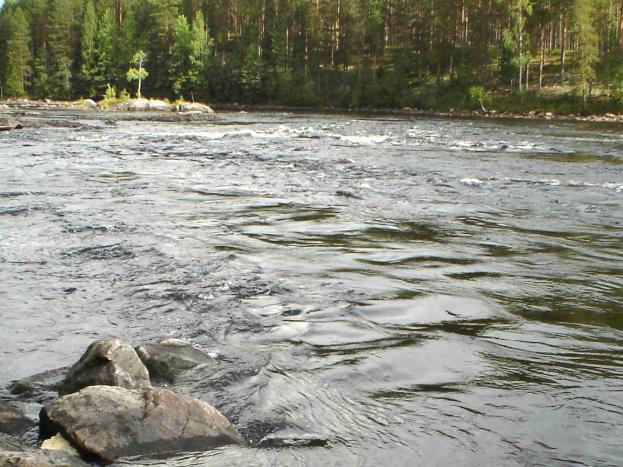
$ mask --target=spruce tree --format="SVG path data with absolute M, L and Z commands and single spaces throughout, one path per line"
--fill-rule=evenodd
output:
M 190 54 L 190 67 L 188 73 L 188 83 L 191 96 L 198 95 L 205 99 L 207 95 L 209 67 L 209 62 L 212 46 L 212 42 L 207 31 L 203 14 L 199 10 L 193 21 L 191 31 Z
M 96 41 L 95 43 L 97 28 L 97 19 L 95 9 L 92 1 L 88 1 L 85 10 L 82 22 L 80 46 L 80 87 L 84 97 L 96 97 L 98 88 L 100 83 L 98 79 L 97 70 Z
M 73 62 L 72 47 L 74 19 L 74 5 L 72 0 L 55 0 L 50 11 L 49 28 L 50 28 L 48 41 L 50 57 L 50 74 L 49 79 L 52 96 L 59 99 L 68 99 L 72 97 L 72 74 Z
M 181 15 L 176 20 L 173 27 L 172 42 L 169 64 L 170 64 L 169 73 L 171 80 L 171 86 L 173 93 L 176 97 L 182 97 L 187 89 L 187 85 L 189 81 L 190 61 L 192 34 L 185 16 Z
M 107 9 L 101 17 L 98 22 L 95 38 L 95 58 L 94 62 L 95 70 L 93 74 L 95 92 L 99 95 L 103 95 L 108 84 L 117 84 L 123 75 L 122 71 L 127 65 L 127 61 L 117 67 L 115 61 L 115 50 L 114 46 L 117 30 L 112 9 Z
M 22 9 L 17 7 L 9 19 L 8 24 L 9 35 L 7 42 L 6 63 L 5 86 L 4 93 L 9 96 L 21 96 L 25 95 L 26 89 L 31 73 L 31 55 L 29 45 L 29 31 L 26 17 Z

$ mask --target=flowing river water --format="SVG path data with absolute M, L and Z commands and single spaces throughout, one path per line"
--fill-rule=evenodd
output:
M 620 126 L 552 122 L 262 113 L 221 115 L 217 124 L 126 122 L 75 129 L 47 128 L 0 134 L 0 383 L 74 363 L 93 339 L 117 337 L 134 344 L 169 336 L 189 340 L 221 361 L 215 374 L 192 373 L 176 391 L 213 403 L 252 441 L 249 447 L 230 447 L 144 464 L 191 465 L 621 465 L 623 461 L 623 136 Z

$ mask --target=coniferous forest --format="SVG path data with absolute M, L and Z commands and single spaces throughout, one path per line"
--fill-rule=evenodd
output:
M 529 105 L 536 107 L 549 100 L 561 108 L 619 110 L 623 101 L 623 0 L 6 0 L 0 12 L 0 75 L 2 96 L 65 99 L 136 95 L 136 57 L 141 57 L 142 92 L 145 96 L 230 103 L 367 108 L 406 107 L 433 108 Z

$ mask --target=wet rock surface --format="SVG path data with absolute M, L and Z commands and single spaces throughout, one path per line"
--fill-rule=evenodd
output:
M 136 352 L 148 369 L 152 380 L 174 382 L 177 376 L 185 370 L 191 369 L 200 365 L 210 364 L 217 365 L 216 360 L 206 353 L 181 340 L 173 339 L 168 339 L 157 343 L 148 343 L 136 347 Z
M 27 431 L 35 425 L 35 422 L 26 416 L 12 403 L 0 400 L 0 432 L 15 435 L 20 435 Z
M 130 389 L 146 387 L 150 386 L 149 373 L 132 347 L 118 340 L 102 340 L 92 343 L 85 353 L 77 363 L 71 367 L 59 390 L 59 395 L 66 395 L 78 391 L 84 387 L 97 385 L 118 386 Z
M 89 465 L 80 459 L 68 453 L 61 451 L 39 450 L 23 443 L 18 439 L 5 434 L 0 433 L 0 467 L 80 467 Z
M 8 131 L 16 129 L 20 129 L 22 128 L 22 124 L 20 122 L 16 121 L 9 117 L 6 117 L 0 116 L 0 131 Z
M 40 403 L 44 403 L 57 396 L 60 387 L 67 374 L 68 368 L 60 368 L 40 373 L 35 375 L 17 380 L 9 384 L 8 388 L 11 394 L 21 399 L 24 399 Z
M 201 451 L 228 444 L 242 444 L 243 440 L 225 417 L 212 406 L 202 401 L 183 398 L 168 390 L 151 388 L 135 390 L 106 386 L 90 386 L 76 393 L 60 398 L 42 409 L 40 416 L 40 436 L 44 439 L 60 433 L 86 458 L 108 463 L 122 457 L 141 455 L 159 455 L 184 451 Z

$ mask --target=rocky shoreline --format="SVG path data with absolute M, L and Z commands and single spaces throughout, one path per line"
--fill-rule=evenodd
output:
M 28 128 L 55 127 L 80 128 L 86 126 L 76 120 L 102 120 L 107 124 L 114 124 L 120 121 L 142 121 L 175 123 L 214 122 L 219 120 L 211 107 L 200 103 L 182 103 L 174 104 L 161 100 L 133 99 L 125 101 L 102 102 L 98 103 L 89 99 L 78 101 L 38 101 L 21 99 L 0 102 L 0 132 Z M 230 112 L 295 112 L 414 116 L 456 118 L 474 118 L 604 123 L 623 123 L 623 114 L 587 115 L 564 115 L 547 112 L 532 111 L 520 113 L 474 110 L 452 109 L 444 111 L 432 109 L 394 108 L 372 108 L 350 109 L 331 107 L 301 107 L 269 105 L 219 104 L 214 106 L 217 111 Z
M 89 463 L 110 464 L 121 458 L 134 457 L 163 458 L 185 452 L 198 452 L 230 444 L 244 445 L 246 442 L 231 423 L 216 408 L 201 400 L 186 398 L 163 386 L 175 386 L 176 377 L 188 370 L 199 366 L 203 372 L 219 365 L 209 354 L 183 341 L 170 339 L 134 347 L 115 339 L 94 341 L 79 360 L 69 369 L 52 371 L 14 382 L 8 387 L 9 393 L 0 397 L 0 466 L 83 466 Z M 25 414 L 24 407 L 40 407 L 38 421 Z
M 173 104 L 160 100 L 132 99 L 134 100 L 97 103 L 91 100 L 75 101 L 54 101 L 12 100 L 0 102 L 0 132 L 29 128 L 55 127 L 70 128 L 81 128 L 90 126 L 82 121 L 100 120 L 109 125 L 113 125 L 120 121 L 177 122 L 212 122 L 218 120 L 213 111 L 209 106 L 199 103 L 181 103 Z
M 212 107 L 217 111 L 253 112 L 257 111 L 278 112 L 300 112 L 345 114 L 343 113 L 381 115 L 422 116 L 454 118 L 476 118 L 509 119 L 569 121 L 607 123 L 623 123 L 623 114 L 615 114 L 609 113 L 602 115 L 592 115 L 584 116 L 575 114 L 569 115 L 555 114 L 551 112 L 530 111 L 521 113 L 499 112 L 494 110 L 486 112 L 479 110 L 450 109 L 446 111 L 433 109 L 395 108 L 362 108 L 354 109 L 330 107 L 300 107 L 265 105 L 225 104 L 217 104 Z

